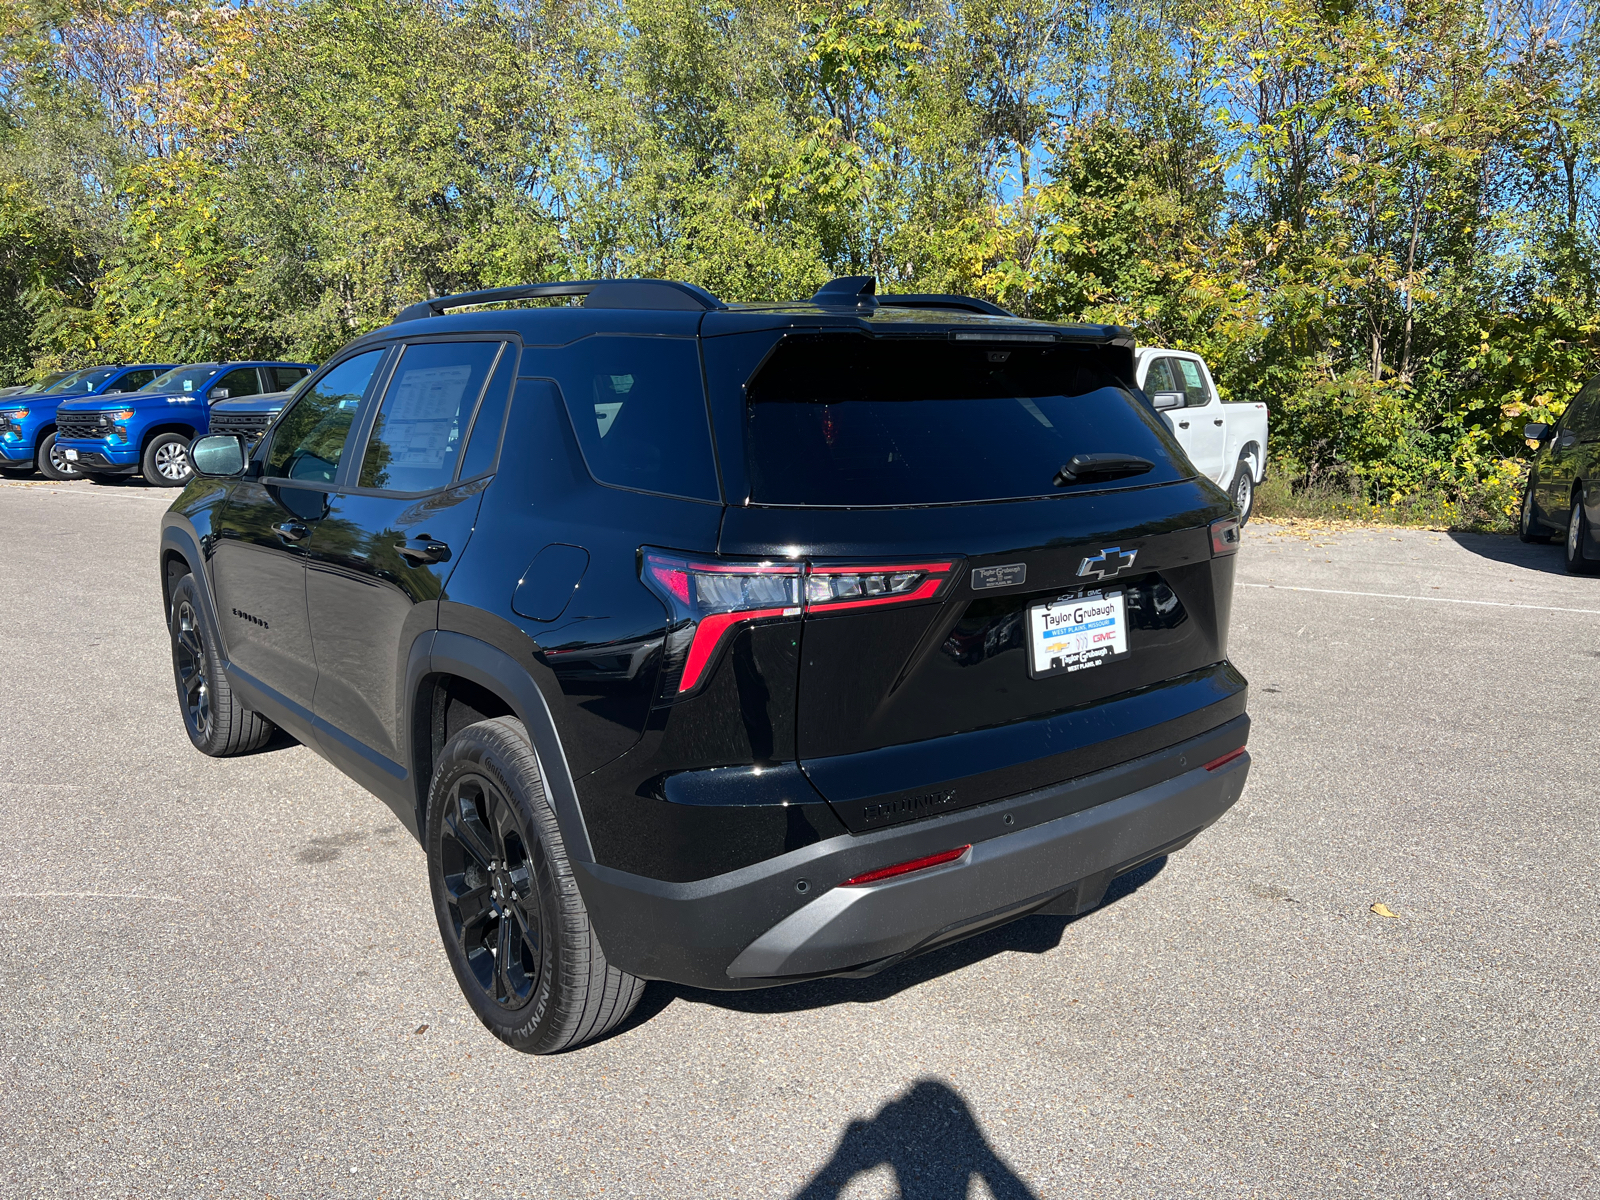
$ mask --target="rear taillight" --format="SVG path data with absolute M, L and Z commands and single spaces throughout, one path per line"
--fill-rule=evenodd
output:
M 1240 523 L 1236 517 L 1225 517 L 1212 522 L 1210 526 L 1211 545 L 1213 557 L 1235 554 L 1239 550 L 1241 536 Z
M 946 562 L 865 566 L 855 565 L 807 564 L 805 578 L 805 600 L 808 611 L 834 610 L 883 605 L 935 598 L 951 575 L 953 563 Z
M 862 886 L 949 863 L 960 859 L 972 847 L 969 844 L 861 874 L 845 881 L 840 886 Z
M 739 627 L 799 617 L 804 612 L 822 613 L 866 607 L 936 600 L 953 577 L 953 561 L 858 564 L 726 560 L 646 549 L 641 562 L 641 579 L 666 603 L 672 618 L 666 645 L 664 695 L 680 697 L 695 690 L 708 678 L 718 653 Z

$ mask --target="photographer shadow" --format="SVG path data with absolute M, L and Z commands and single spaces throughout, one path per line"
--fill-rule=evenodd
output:
M 965 1100 L 945 1083 L 925 1078 L 916 1082 L 906 1094 L 889 1102 L 872 1118 L 850 1122 L 830 1159 L 795 1196 L 793 1200 L 835 1200 L 857 1177 L 886 1165 L 894 1172 L 898 1195 L 904 1200 L 966 1200 L 973 1177 L 983 1180 L 994 1200 L 1038 1200 L 1035 1194 L 989 1144 Z

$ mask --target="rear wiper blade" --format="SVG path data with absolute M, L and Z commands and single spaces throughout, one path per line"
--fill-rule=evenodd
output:
M 1141 474 L 1152 470 L 1154 465 L 1150 460 L 1131 455 L 1118 453 L 1075 454 L 1055 475 L 1054 484 L 1059 487 L 1090 480 L 1105 480 Z

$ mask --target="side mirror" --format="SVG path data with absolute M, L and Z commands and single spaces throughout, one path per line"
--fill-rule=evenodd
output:
M 237 435 L 219 434 L 204 436 L 193 442 L 189 449 L 190 462 L 197 475 L 208 478 L 227 478 L 240 476 L 245 470 L 246 458 L 243 438 Z
M 1186 397 L 1184 392 L 1157 392 L 1151 397 L 1154 408 L 1158 410 L 1163 410 L 1184 407 Z
M 228 399 L 231 395 L 230 390 L 226 388 L 216 387 L 209 392 L 209 399 L 213 402 Z
M 1525 439 L 1532 441 L 1542 441 L 1548 434 L 1550 427 L 1547 423 L 1539 422 L 1527 423 L 1523 431 Z

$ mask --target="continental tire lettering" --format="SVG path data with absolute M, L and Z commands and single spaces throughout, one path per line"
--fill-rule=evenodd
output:
M 902 797 L 892 801 L 866 805 L 863 808 L 863 820 L 868 824 L 913 818 L 948 806 L 956 801 L 956 789 L 950 789 L 909 797 Z

